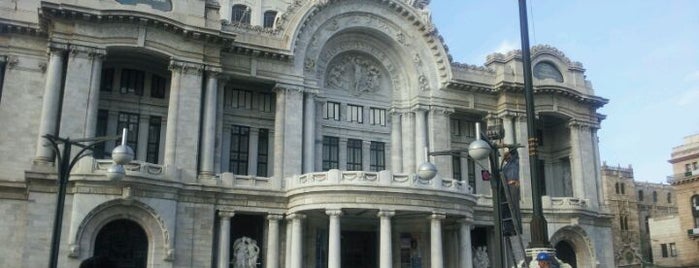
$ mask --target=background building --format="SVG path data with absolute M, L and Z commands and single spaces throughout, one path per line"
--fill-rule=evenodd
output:
M 437 177 L 429 181 L 415 176 L 416 166 L 426 161 L 425 151 L 463 150 L 475 137 L 475 123 L 490 117 L 503 121 L 506 143 L 527 144 L 520 51 L 489 55 L 483 67 L 454 63 L 430 19 L 428 1 L 298 1 L 70 0 L 27 0 L 0 2 L 0 57 L 4 74 L 0 102 L 0 158 L 0 228 L 0 267 L 46 267 L 49 244 L 56 193 L 53 151 L 43 146 L 45 133 L 67 137 L 90 137 L 118 134 L 123 127 L 129 129 L 128 144 L 135 149 L 136 159 L 127 166 L 127 177 L 113 182 L 103 176 L 111 161 L 106 158 L 116 142 L 108 142 L 72 170 L 66 202 L 59 259 L 61 266 L 76 267 L 89 256 L 104 255 L 130 267 L 228 267 L 241 250 L 259 248 L 258 267 L 472 267 L 472 248 L 492 258 L 493 225 L 491 192 L 480 174 L 488 163 L 470 161 L 463 155 L 429 157 L 439 170 Z M 545 180 L 544 207 L 550 238 L 561 259 L 578 267 L 613 266 L 611 225 L 617 221 L 605 210 L 596 134 L 604 117 L 596 111 L 608 101 L 595 95 L 582 66 L 551 46 L 532 47 L 541 159 Z M 530 222 L 531 190 L 527 157 L 521 158 L 523 222 Z
M 668 181 L 676 191 L 678 212 L 678 216 L 658 223 L 658 230 L 663 230 L 663 236 L 657 238 L 663 242 L 653 248 L 656 263 L 661 264 L 690 265 L 695 266 L 699 265 L 699 256 L 695 253 L 699 252 L 699 209 L 699 155 L 699 133 L 684 138 L 683 144 L 673 148 L 670 161 L 675 175 L 668 177 Z M 653 230 L 652 228 L 650 236 L 653 240 Z

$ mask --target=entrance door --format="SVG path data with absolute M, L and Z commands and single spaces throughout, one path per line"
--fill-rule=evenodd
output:
M 556 244 L 555 248 L 557 257 L 564 262 L 570 265 L 572 266 L 570 267 L 576 268 L 577 266 L 576 254 L 572 246 L 568 242 L 564 241 L 561 241 Z
M 100 256 L 105 257 L 113 264 L 115 268 L 145 268 L 147 263 L 147 258 L 148 240 L 145 232 L 136 222 L 129 220 L 122 219 L 110 222 L 101 229 L 96 238 L 95 245 L 94 256 Z
M 375 232 L 343 231 L 341 241 L 341 267 L 352 268 L 377 268 L 377 241 Z

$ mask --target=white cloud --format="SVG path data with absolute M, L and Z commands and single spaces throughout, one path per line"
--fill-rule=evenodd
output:
M 506 53 L 513 50 L 519 49 L 519 43 L 507 39 L 502 41 L 501 42 L 494 51 L 490 52 L 493 53 L 495 52 L 500 53 Z
M 678 98 L 677 101 L 677 105 L 679 106 L 683 106 L 694 105 L 699 104 L 699 88 L 692 88 L 694 89 L 689 89 L 682 92 Z

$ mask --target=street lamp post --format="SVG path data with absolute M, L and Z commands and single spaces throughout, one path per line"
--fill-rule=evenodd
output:
M 112 140 L 117 140 L 121 136 L 115 136 L 75 139 L 57 137 L 53 135 L 48 134 L 41 136 L 50 142 L 45 146 L 50 146 L 56 154 L 56 159 L 58 192 L 57 197 L 53 226 L 49 267 L 56 268 L 58 264 L 58 256 L 60 245 L 60 240 L 62 225 L 66 188 L 70 174 L 71 169 L 76 165 L 79 160 L 88 155 L 91 150 L 99 144 Z M 133 158 L 133 150 L 126 145 L 126 136 L 127 130 L 123 129 L 122 144 L 114 149 L 112 153 L 112 158 L 115 164 L 110 167 L 107 172 L 107 177 L 111 179 L 121 179 L 126 174 L 122 165 L 130 162 Z M 71 158 L 71 150 L 74 145 L 81 148 L 77 154 Z M 63 144 L 63 152 L 59 148 L 59 144 Z

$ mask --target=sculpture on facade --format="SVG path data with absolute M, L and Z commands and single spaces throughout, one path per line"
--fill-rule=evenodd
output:
M 479 247 L 474 250 L 473 261 L 473 267 L 490 267 L 488 254 L 487 252 L 487 248 L 484 246 L 480 247 Z
M 347 90 L 354 96 L 358 96 L 364 93 L 369 93 L 378 91 L 380 87 L 381 71 L 380 67 L 370 60 L 365 57 L 357 55 L 351 55 L 343 57 L 335 62 L 329 69 L 326 80 L 326 86 L 331 88 Z
M 260 250 L 255 240 L 248 237 L 242 237 L 234 241 L 233 248 L 233 259 L 232 263 L 234 268 L 252 268 L 257 267 L 257 261 L 259 254 Z

